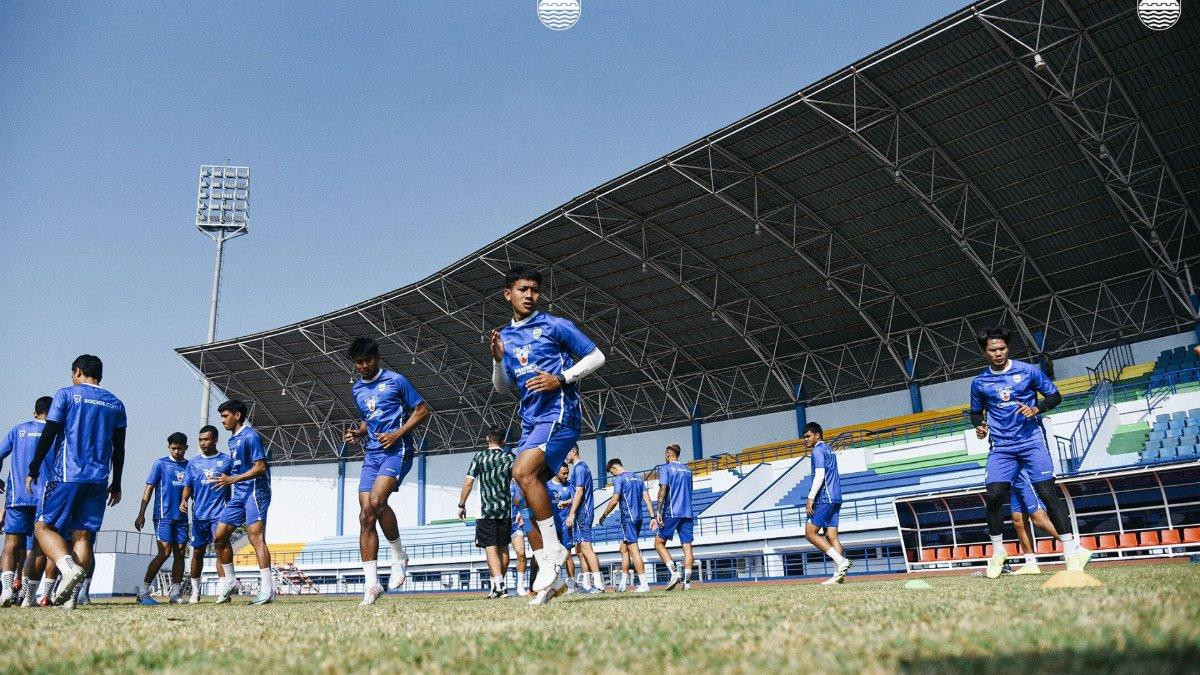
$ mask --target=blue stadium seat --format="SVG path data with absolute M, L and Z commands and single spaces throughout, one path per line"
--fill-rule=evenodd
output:
M 1180 436 L 1172 436 L 1174 437 L 1169 437 L 1162 440 L 1161 445 L 1162 448 L 1172 448 L 1177 447 L 1180 443 Z
M 1155 419 L 1157 423 L 1165 423 L 1169 421 L 1171 415 L 1163 413 L 1165 414 L 1158 414 Z
M 1148 438 L 1152 441 L 1160 441 L 1167 436 L 1165 430 L 1157 430 L 1155 431 L 1151 431 Z
M 1157 449 L 1162 447 L 1162 439 L 1152 439 L 1146 441 L 1144 445 L 1146 451 Z
M 1172 413 L 1172 418 L 1171 416 L 1172 421 L 1182 421 L 1186 420 L 1187 414 L 1183 411 L 1179 411 Z
M 1188 414 L 1188 418 L 1200 419 L 1200 408 L 1189 409 Z
M 1194 444 L 1187 445 L 1181 446 L 1177 449 L 1177 457 L 1186 457 L 1191 458 L 1196 456 L 1200 451 L 1200 447 Z
M 1196 434 L 1186 434 L 1181 437 L 1180 445 L 1191 445 L 1196 444 L 1198 440 L 1200 440 Z
M 1184 435 L 1184 432 L 1182 428 L 1174 428 L 1172 429 L 1168 429 L 1165 434 L 1165 438 L 1174 438 L 1179 437 Z

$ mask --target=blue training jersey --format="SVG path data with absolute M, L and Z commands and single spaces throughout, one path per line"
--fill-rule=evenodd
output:
M 814 447 L 812 453 L 812 471 L 814 475 L 818 468 L 825 468 L 825 473 L 823 483 L 816 497 L 815 502 L 825 502 L 840 503 L 842 499 L 836 454 L 831 446 L 824 441 L 820 441 Z
M 547 491 L 552 503 L 553 515 L 556 521 L 560 523 L 565 521 L 570 511 L 570 507 L 569 503 L 573 495 L 573 489 L 570 483 L 559 483 L 556 479 L 552 479 L 546 483 Z M 566 506 L 560 507 L 559 502 L 567 502 Z
M 694 514 L 692 504 L 693 478 L 690 470 L 684 463 L 673 461 L 662 465 L 659 469 L 659 483 L 666 486 L 668 490 L 667 499 L 664 505 L 664 512 L 663 517 L 692 518 Z
M 200 520 L 217 520 L 230 497 L 230 489 L 217 487 L 208 481 L 220 474 L 230 475 L 232 470 L 232 460 L 228 454 L 218 452 L 210 456 L 200 454 L 189 461 L 187 483 L 191 487 L 193 501 L 191 511 L 193 518 Z
M 156 460 L 151 469 L 145 483 L 154 487 L 154 508 L 153 521 L 167 520 L 171 521 L 186 520 L 180 510 L 180 505 L 183 489 L 187 481 L 189 462 L 185 460 L 177 462 L 168 456 Z
M 269 460 L 261 438 L 257 431 L 250 424 L 244 424 L 239 430 L 228 439 L 229 455 L 232 461 L 231 472 L 234 476 L 250 470 L 255 462 L 262 460 L 268 463 L 267 473 L 250 481 L 244 481 L 233 484 L 233 497 L 246 496 L 253 492 L 260 493 L 270 491 L 270 475 Z
M 570 478 L 571 496 L 573 500 L 576 489 L 580 487 L 584 489 L 583 496 L 576 513 L 576 523 L 591 523 L 594 519 L 594 507 L 593 482 L 592 474 L 589 467 L 584 461 L 580 460 L 571 467 Z
M 525 505 L 523 494 L 517 484 L 514 482 L 510 484 L 511 518 L 515 523 L 518 513 L 521 512 Z
M 395 431 L 407 422 L 413 410 L 425 401 L 405 376 L 390 370 L 380 369 L 374 378 L 367 380 L 359 379 L 352 386 L 352 393 L 361 415 L 367 426 L 367 435 L 364 441 L 364 452 L 398 452 L 412 453 L 414 449 L 413 434 L 401 438 L 390 448 L 385 451 L 377 439 L 379 434 Z
M 618 506 L 622 523 L 628 523 L 638 520 L 641 516 L 641 509 L 642 495 L 646 490 L 644 481 L 636 474 L 630 471 L 626 471 L 613 478 L 614 495 L 619 495 L 620 499 Z
M 28 469 L 45 426 L 44 421 L 30 420 L 14 426 L 0 442 L 0 468 L 7 457 L 12 456 L 5 494 L 5 507 L 37 506 L 44 484 L 51 469 L 51 465 L 61 446 L 61 434 L 57 439 L 41 465 L 38 480 L 34 482 L 32 491 L 26 490 L 25 481 L 28 474 Z
M 534 392 L 526 390 L 525 383 L 540 372 L 559 375 L 581 358 L 596 350 L 596 345 L 580 331 L 571 321 L 541 312 L 537 312 L 518 324 L 515 320 L 499 331 L 504 350 L 503 366 L 509 380 L 517 384 L 520 398 L 520 413 L 523 426 L 528 427 L 541 422 L 558 422 L 575 430 L 581 427 L 582 419 L 578 387 L 572 383 L 551 392 Z
M 112 441 L 114 432 L 127 426 L 125 406 L 117 397 L 102 387 L 85 383 L 59 389 L 54 396 L 46 419 L 63 425 L 62 443 L 54 458 L 49 479 L 58 482 L 107 483 L 110 476 L 110 465 L 113 448 Z
M 1039 415 L 1027 420 L 1019 411 L 1018 405 L 1036 406 L 1038 392 L 1047 395 L 1058 392 L 1053 382 L 1035 365 L 1011 359 L 1007 368 L 1001 372 L 995 372 L 989 366 L 972 380 L 970 392 L 970 410 L 974 413 L 986 413 L 988 432 L 993 449 L 1001 447 L 1010 449 L 1021 448 L 1045 442 Z

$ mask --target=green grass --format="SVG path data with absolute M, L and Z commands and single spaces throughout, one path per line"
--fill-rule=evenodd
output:
M 238 672 L 319 671 L 357 672 L 414 669 L 428 672 L 565 671 L 572 667 L 582 672 L 692 672 L 732 671 L 766 673 L 890 671 L 943 672 L 1194 672 L 1200 653 L 1200 565 L 1176 564 L 1090 569 L 1106 586 L 1097 589 L 1045 590 L 1039 587 L 1048 577 L 922 577 L 934 584 L 931 590 L 904 590 L 904 580 L 860 580 L 831 589 L 811 584 L 731 587 L 715 584 L 685 592 L 563 597 L 546 607 L 533 609 L 518 599 L 493 601 L 460 596 L 387 597 L 366 610 L 347 598 L 284 598 L 273 606 L 182 606 L 138 607 L 127 600 L 97 603 L 68 614 L 56 609 L 0 610 L 0 671 L 80 673 L 139 670 L 208 671 L 231 668 Z

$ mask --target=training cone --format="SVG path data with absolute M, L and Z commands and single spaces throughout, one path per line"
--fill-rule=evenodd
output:
M 1099 580 L 1083 571 L 1069 571 L 1065 570 L 1056 573 L 1041 586 L 1046 589 L 1057 588 L 1099 587 L 1104 585 Z
M 932 588 L 930 584 L 923 580 L 910 580 L 905 583 L 904 586 L 907 589 L 928 589 Z

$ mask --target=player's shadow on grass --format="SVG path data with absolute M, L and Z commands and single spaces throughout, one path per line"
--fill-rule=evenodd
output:
M 1197 673 L 1197 661 L 1200 657 L 1200 644 L 1178 644 L 1156 649 L 1139 646 L 1133 646 L 1121 651 L 1110 649 L 1015 651 L 974 656 L 951 656 L 926 658 L 902 657 L 897 664 L 900 673 L 969 673 L 973 675 L 1023 673 L 1128 673 L 1132 674 L 1153 673 L 1160 675 L 1171 673 Z

